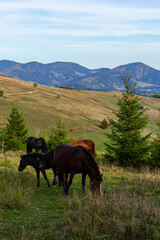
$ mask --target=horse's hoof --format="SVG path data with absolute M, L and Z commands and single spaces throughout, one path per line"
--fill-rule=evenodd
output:
M 65 198 L 68 197 L 68 193 L 67 195 L 65 194 L 63 194 Z
M 55 187 L 57 186 L 57 183 L 53 183 L 52 186 Z

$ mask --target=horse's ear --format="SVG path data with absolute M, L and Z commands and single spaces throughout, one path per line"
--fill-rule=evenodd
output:
M 99 176 L 101 176 L 102 179 L 103 173 Z

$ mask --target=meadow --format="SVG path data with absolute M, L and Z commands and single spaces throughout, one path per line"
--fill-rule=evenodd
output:
M 57 187 L 52 187 L 48 188 L 45 180 L 41 177 L 41 184 L 39 188 L 36 187 L 36 175 L 33 167 L 27 167 L 22 173 L 18 172 L 18 168 L 20 157 L 24 152 L 7 152 L 4 154 L 0 154 L 0 239 L 5 240 L 40 240 L 66 239 L 119 240 L 160 240 L 160 169 L 151 170 L 147 168 L 137 170 L 130 168 L 122 168 L 115 165 L 109 165 L 103 158 L 103 153 L 105 150 L 104 143 L 106 140 L 105 133 L 111 129 L 103 130 L 100 128 L 100 124 L 103 119 L 115 118 L 114 112 L 118 111 L 117 100 L 121 97 L 121 93 L 90 92 L 78 90 L 73 90 L 54 88 L 39 85 L 36 87 L 31 83 L 5 77 L 0 77 L 0 89 L 5 93 L 0 99 L 0 106 L 1 112 L 0 127 L 5 126 L 12 107 L 16 105 L 22 113 L 29 131 L 29 135 L 47 137 L 48 131 L 52 128 L 56 128 L 58 117 L 61 116 L 65 126 L 68 131 L 71 138 L 82 139 L 91 138 L 96 144 L 96 160 L 103 175 L 103 197 L 94 196 L 90 193 L 89 186 L 89 178 L 87 178 L 86 189 L 86 196 L 82 195 L 81 190 L 81 174 L 76 175 L 70 188 L 70 192 L 69 197 L 65 198 L 62 193 L 63 191 Z M 152 131 L 152 139 L 155 135 L 156 127 L 156 121 L 160 119 L 158 108 L 160 107 L 160 99 L 142 97 L 140 101 L 146 110 L 149 121 L 148 127 L 144 130 L 143 135 Z M 47 173 L 50 183 L 53 179 L 53 174 L 51 170 L 47 170 Z
M 18 111 L 22 113 L 25 120 L 26 126 L 29 130 L 28 136 L 44 137 L 46 140 L 51 129 L 56 129 L 58 117 L 61 117 L 65 127 L 70 137 L 74 139 L 74 138 L 79 140 L 87 138 L 92 139 L 96 144 L 96 150 L 100 153 L 105 150 L 104 143 L 106 140 L 105 133 L 111 130 L 110 129 L 104 130 L 100 127 L 101 122 L 105 117 L 109 122 L 109 119 L 115 119 L 115 115 L 114 113 L 118 111 L 117 101 L 122 95 L 122 93 L 116 92 L 97 92 L 77 90 L 65 89 L 51 87 L 40 85 L 39 84 L 35 87 L 34 83 L 12 78 L 0 76 L 0 90 L 3 91 L 3 97 L 0 97 L 0 107 L 1 111 L 0 124 L 0 128 L 4 127 L 6 123 L 12 108 L 16 105 L 18 107 Z M 144 131 L 145 134 L 152 132 L 152 137 L 155 137 L 156 125 L 156 121 L 160 121 L 160 115 L 158 109 L 160 106 L 160 99 L 145 97 L 141 97 L 140 100 L 141 105 L 145 108 L 145 114 L 148 114 L 149 123 L 147 127 Z
M 15 239 L 27 240 L 30 239 L 36 240 L 71 239 L 80 239 L 127 240 L 160 240 L 160 170 L 151 171 L 148 169 L 143 169 L 139 170 L 123 168 L 111 165 L 101 163 L 101 155 L 97 160 L 99 164 L 100 170 L 103 174 L 103 197 L 93 196 L 89 189 L 89 178 L 87 178 L 86 191 L 86 196 L 82 195 L 81 190 L 81 175 L 77 174 L 74 178 L 70 190 L 69 197 L 65 198 L 62 193 L 62 189 L 55 187 L 48 188 L 46 182 L 41 175 L 41 184 L 39 188 L 36 187 L 36 175 L 32 167 L 28 167 L 22 172 L 18 172 L 19 159 L 20 153 L 9 152 L 0 156 L 0 239 L 6 240 Z M 53 174 L 51 170 L 46 171 L 51 183 L 53 179 Z

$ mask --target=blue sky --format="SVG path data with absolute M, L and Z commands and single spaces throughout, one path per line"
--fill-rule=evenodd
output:
M 34 61 L 45 63 L 60 61 L 64 61 L 75 62 L 91 69 L 96 68 L 105 67 L 112 68 L 116 66 L 133 62 L 142 62 L 152 67 L 160 70 L 160 1 L 158 0 L 72 0 L 0 0 L 0 60 L 5 59 L 12 60 L 23 63 Z

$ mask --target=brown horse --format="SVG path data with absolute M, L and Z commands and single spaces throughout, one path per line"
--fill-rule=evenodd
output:
M 68 143 L 74 146 L 78 146 L 79 145 L 85 147 L 91 154 L 94 159 L 95 157 L 95 144 L 92 140 L 88 139 L 84 140 L 78 140 L 80 141 L 76 140 L 72 140 Z
M 61 182 L 64 189 L 64 195 L 68 195 L 70 185 L 72 184 L 72 180 L 75 174 L 80 173 L 82 173 L 82 191 L 84 194 L 85 190 L 85 180 L 87 175 L 89 176 L 90 180 L 90 188 L 93 193 L 96 193 L 100 195 L 102 194 L 101 189 L 102 175 L 101 175 L 97 164 L 90 153 L 82 146 L 74 146 L 67 144 L 59 144 L 54 150 L 54 157 L 52 166 L 53 168 L 58 170 L 58 175 L 59 179 Z M 68 175 L 70 173 L 70 177 L 68 182 L 67 183 Z M 65 180 L 64 178 L 65 175 Z

